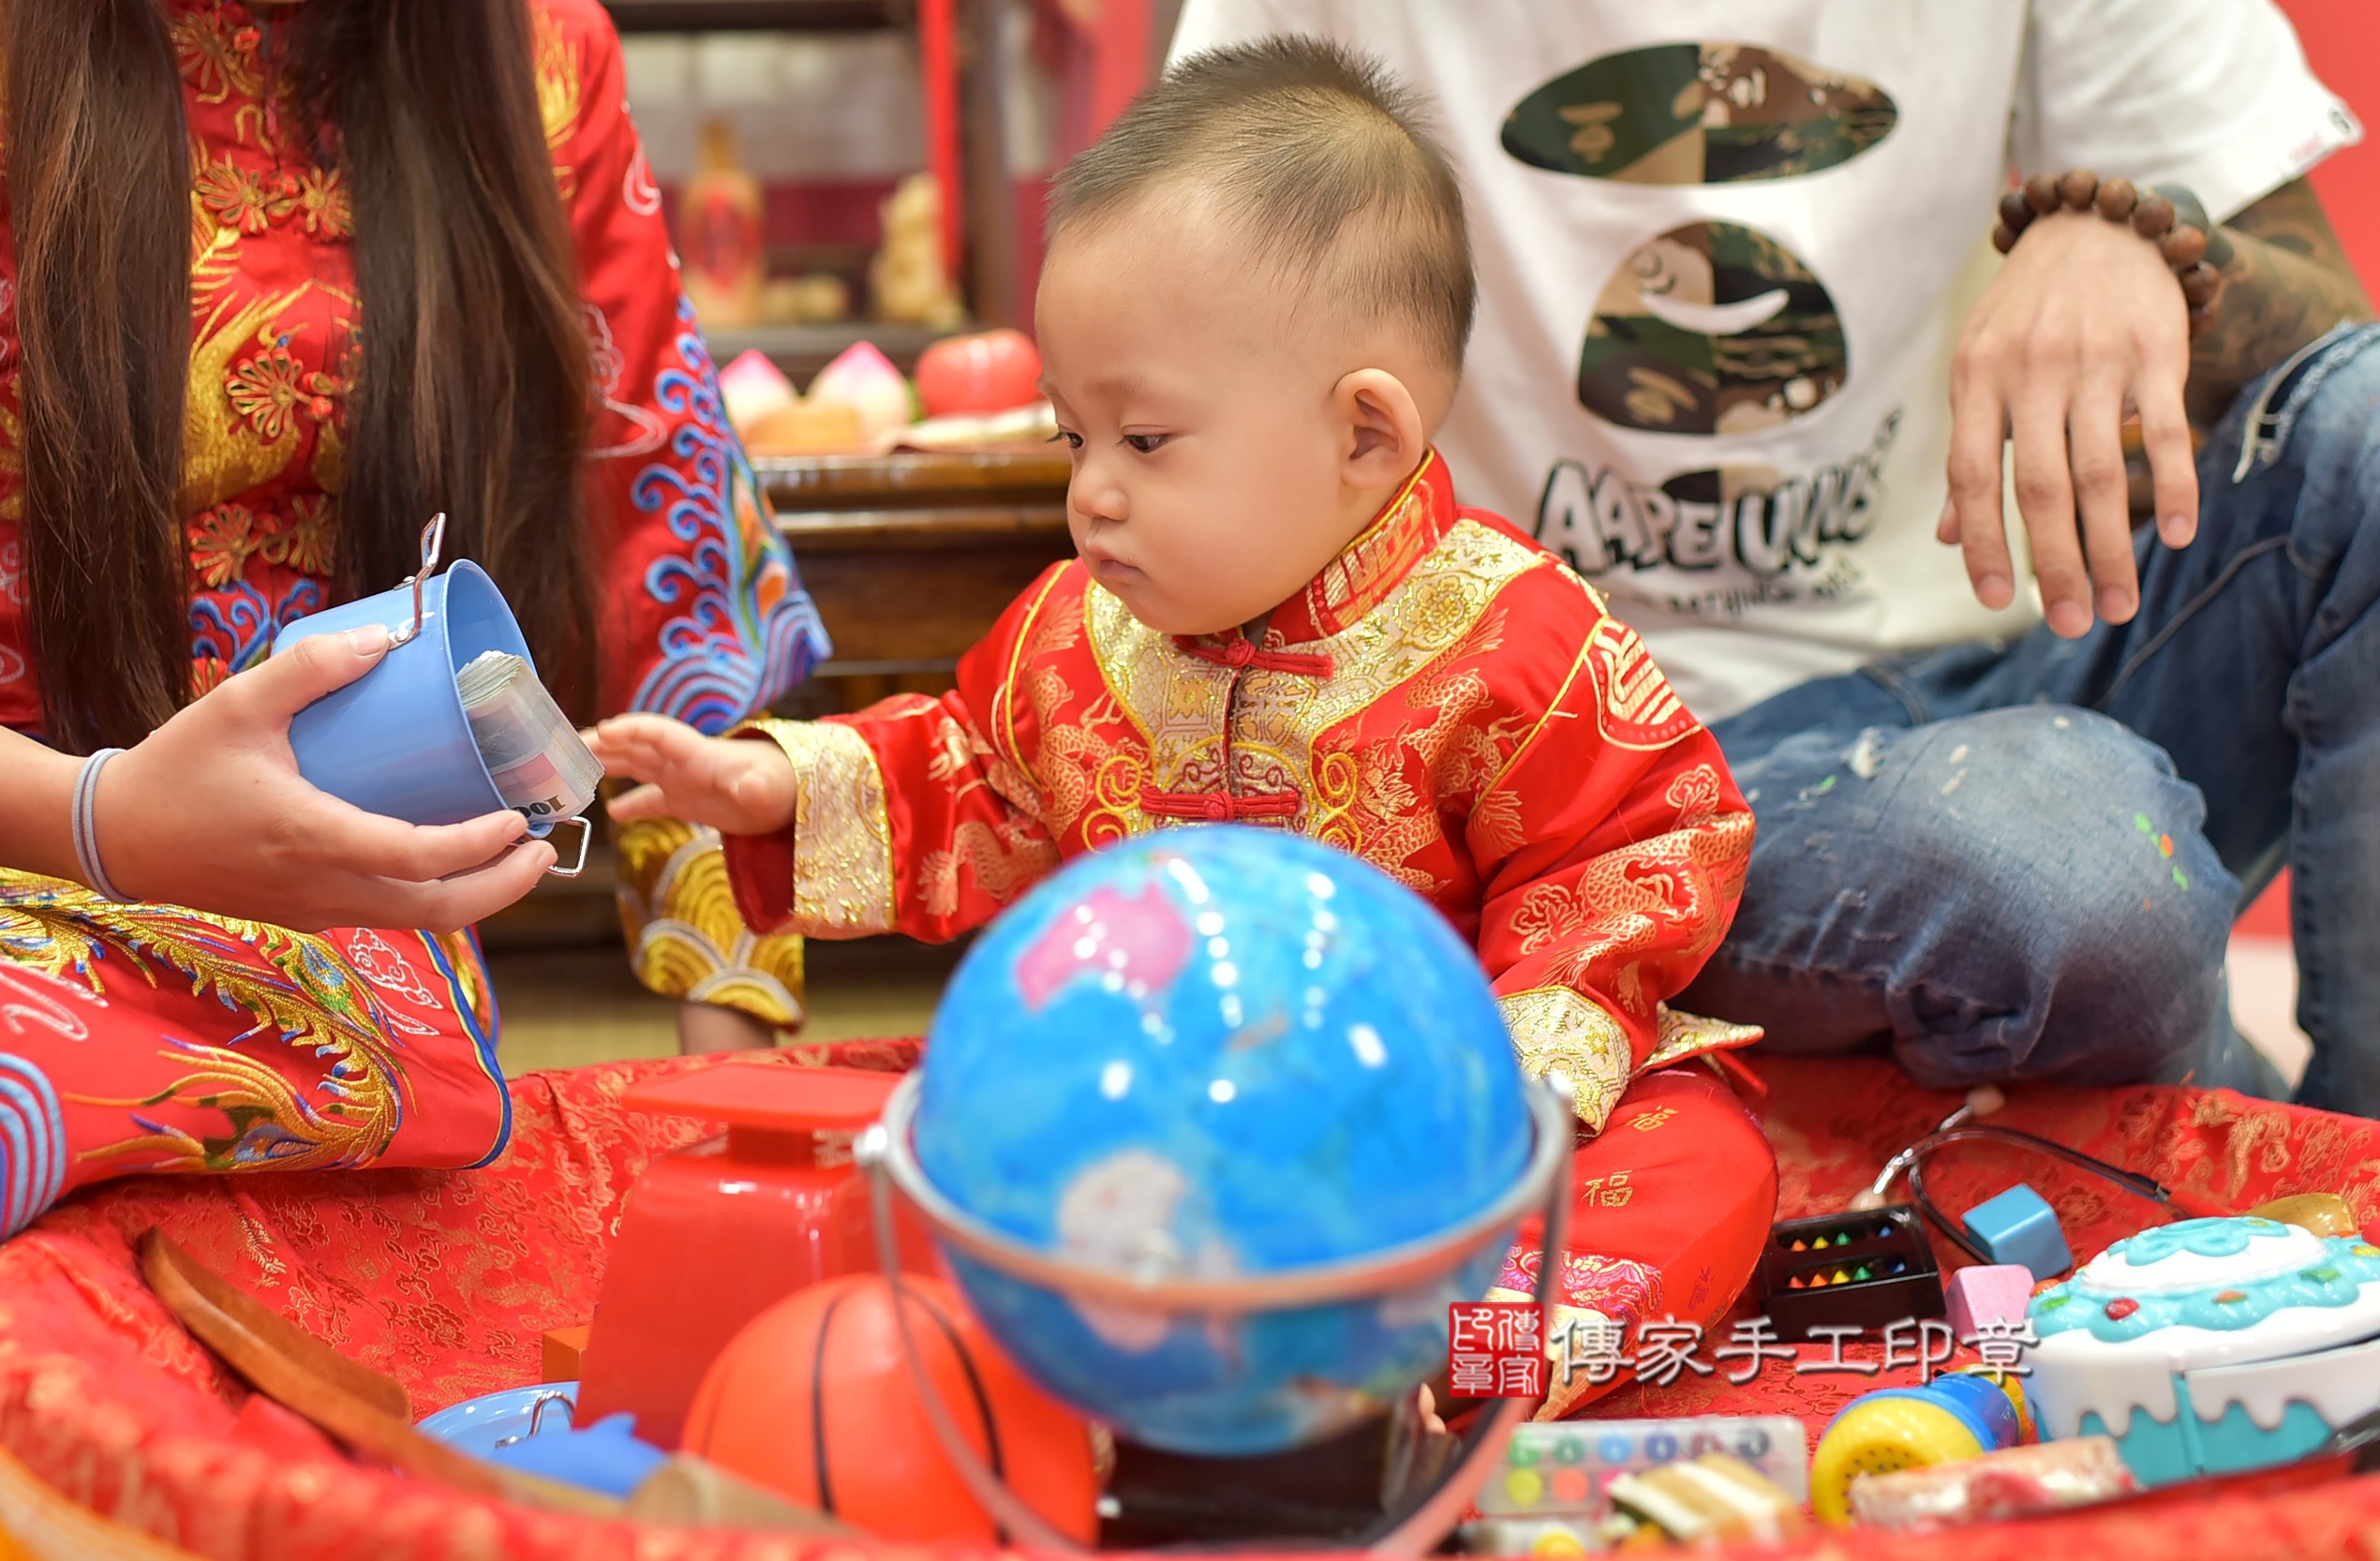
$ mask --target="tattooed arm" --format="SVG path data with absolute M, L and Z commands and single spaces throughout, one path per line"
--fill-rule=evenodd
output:
M 2342 321 L 2368 321 L 2374 313 L 2313 190 L 2301 178 L 2282 187 L 2240 212 L 2222 226 L 2210 251 L 2225 279 L 2213 328 L 2192 345 L 2185 400 L 2191 420 L 2204 427 L 2219 420 L 2242 387 Z

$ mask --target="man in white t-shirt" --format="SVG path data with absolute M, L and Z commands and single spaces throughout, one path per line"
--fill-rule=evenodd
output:
M 2278 1089 L 2230 1025 L 2221 961 L 2242 897 L 2292 865 L 2311 1103 L 2380 1114 L 2380 526 L 2363 524 L 2379 493 L 2379 355 L 2371 332 L 2331 329 L 2371 313 L 2302 175 L 2360 130 L 2317 79 L 2272 0 L 1188 0 L 1174 54 L 1288 30 L 1352 42 L 1431 94 L 1469 200 L 1482 297 L 1462 393 L 1439 441 L 1467 499 L 1528 525 L 1604 590 L 1726 747 L 1762 827 L 1742 913 L 1687 1004 L 1767 1025 L 1779 1048 L 1833 1051 L 1888 1037 L 1913 1074 L 1946 1086 L 2000 1077 L 2179 1078 Z M 2225 285 L 2204 334 L 2190 338 L 2181 287 L 2155 244 L 2091 212 L 2041 217 L 2000 264 L 1986 239 L 2010 177 L 2078 167 L 2193 194 Z M 2139 412 L 2155 525 L 2131 528 L 2119 425 Z M 2193 472 L 2189 425 L 2216 426 Z M 2002 519 L 2003 434 L 2017 502 Z

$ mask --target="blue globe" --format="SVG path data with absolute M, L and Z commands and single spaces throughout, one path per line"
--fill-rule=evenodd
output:
M 1444 1233 L 1511 1193 L 1530 1160 L 1534 1129 L 1504 1023 L 1473 953 L 1429 904 L 1361 861 L 1295 836 L 1237 827 L 1169 830 L 1075 860 L 998 920 L 966 955 L 940 1007 L 922 1064 L 912 1143 L 927 1180 L 961 1209 L 1048 1256 L 1087 1268 L 1201 1279 L 1267 1274 L 1362 1256 Z M 1427 1283 L 1394 1293 L 1298 1310 L 1175 1317 L 1053 1292 L 950 1251 L 959 1282 L 994 1336 L 1050 1390 L 1146 1445 L 1208 1456 L 1255 1455 L 1321 1437 L 1375 1410 L 1445 1365 L 1449 1304 L 1478 1299 L 1495 1277 L 1505 1240 L 1466 1250 Z

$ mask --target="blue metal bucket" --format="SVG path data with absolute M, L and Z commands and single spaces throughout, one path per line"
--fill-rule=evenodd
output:
M 273 642 L 274 652 L 311 636 L 380 624 L 389 631 L 391 645 L 379 665 L 358 680 L 305 708 L 293 719 L 288 735 L 301 775 L 316 787 L 367 811 L 419 825 L 454 824 L 505 808 L 473 737 L 455 682 L 459 669 L 488 650 L 504 651 L 535 663 L 508 604 L 486 573 L 466 559 L 432 575 L 443 539 L 443 514 L 424 529 L 422 570 L 397 587 L 310 615 L 280 629 Z M 581 839 L 577 865 L 548 868 L 555 876 L 575 877 L 583 869 L 591 826 L 583 818 L 531 820 L 528 833 L 541 839 L 562 821 L 579 825 Z

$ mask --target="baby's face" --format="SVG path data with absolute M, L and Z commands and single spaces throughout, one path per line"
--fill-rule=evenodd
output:
M 1090 573 L 1147 625 L 1168 634 L 1217 634 L 1251 622 L 1295 594 L 1361 529 L 1370 514 L 1351 511 L 1340 464 L 1353 435 L 1332 414 L 1332 392 L 1342 372 L 1326 332 L 1301 328 L 1289 287 L 1269 270 L 1239 255 L 1220 224 L 1147 203 L 1082 230 L 1060 233 L 1039 282 L 1036 325 L 1047 388 L 1075 461 L 1067 510 L 1074 541 Z

